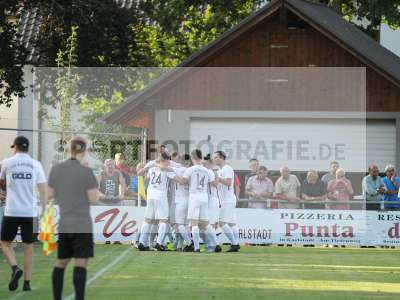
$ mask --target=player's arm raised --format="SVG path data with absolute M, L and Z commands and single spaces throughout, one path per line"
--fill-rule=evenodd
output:
M 143 165 L 142 164 L 138 165 L 137 171 L 137 175 L 140 176 L 141 176 L 145 175 L 147 171 L 151 168 L 155 166 L 155 162 L 153 161 L 148 162 L 143 168 Z

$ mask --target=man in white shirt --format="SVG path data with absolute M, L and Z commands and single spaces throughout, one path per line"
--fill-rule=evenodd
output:
M 159 251 L 165 251 L 166 249 L 163 243 L 166 232 L 169 215 L 168 194 L 169 180 L 175 178 L 175 173 L 169 170 L 169 155 L 166 153 L 162 153 L 160 159 L 160 160 L 154 162 L 147 170 L 147 177 L 149 180 L 147 191 L 147 204 L 145 214 L 145 219 L 142 225 L 141 229 L 138 249 L 141 251 L 149 251 L 149 237 L 152 224 L 159 224 L 158 231 L 157 242 L 154 248 Z
M 32 270 L 33 252 L 33 243 L 35 239 L 35 225 L 38 217 L 36 188 L 39 190 L 41 203 L 43 208 L 45 207 L 46 195 L 46 178 L 41 164 L 29 156 L 28 152 L 29 148 L 29 141 L 26 137 L 18 136 L 11 147 L 14 151 L 14 156 L 3 161 L 0 176 L 0 184 L 6 188 L 6 202 L 4 216 L 2 223 L 1 236 L 2 250 L 12 270 L 11 278 L 8 286 L 10 291 L 15 291 L 18 287 L 18 281 L 24 273 L 24 280 L 23 291 L 31 291 L 30 282 Z M 24 272 L 18 267 L 15 254 L 12 247 L 12 243 L 17 235 L 18 229 L 20 229 L 22 241 L 24 244 Z
M 202 154 L 200 150 L 196 149 L 191 152 L 191 159 L 194 166 L 187 168 L 182 177 L 176 177 L 178 181 L 189 184 L 189 200 L 187 217 L 190 222 L 195 252 L 200 252 L 200 230 L 205 231 L 206 238 L 208 246 L 213 247 L 216 251 L 217 242 L 215 230 L 208 222 L 208 204 L 209 200 L 208 189 L 209 184 L 213 184 L 215 181 L 215 177 L 213 172 L 202 165 Z
M 275 199 L 281 200 L 278 204 L 280 209 L 298 209 L 300 206 L 300 189 L 301 185 L 296 175 L 290 174 L 290 171 L 288 167 L 285 166 L 280 168 L 281 175 L 278 179 L 275 184 Z
M 217 176 L 216 180 L 220 185 L 222 193 L 221 198 L 220 222 L 220 226 L 231 243 L 231 246 L 228 252 L 238 252 L 240 248 L 238 240 L 239 236 L 239 232 L 236 223 L 237 223 L 236 212 L 236 197 L 234 191 L 234 172 L 231 166 L 226 163 L 226 154 L 222 151 L 216 151 L 213 156 L 213 160 L 216 165 L 221 169 L 217 171 L 218 178 Z

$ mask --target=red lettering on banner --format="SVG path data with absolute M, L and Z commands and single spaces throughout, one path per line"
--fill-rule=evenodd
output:
M 317 229 L 317 236 L 320 237 L 329 237 L 329 227 L 327 226 L 318 226 Z M 324 231 L 324 234 L 321 232 Z
M 305 237 L 307 236 L 312 237 L 314 236 L 313 231 L 313 226 L 307 226 L 301 226 L 301 228 L 302 236 Z M 306 228 L 307 230 L 307 227 L 308 227 L 308 232 L 307 232 Z
M 285 236 L 290 237 L 293 235 L 291 234 L 296 232 L 300 227 L 302 237 L 315 237 L 313 236 L 322 237 L 354 237 L 354 231 L 352 226 L 341 226 L 335 224 L 329 228 L 329 226 L 316 226 L 316 231 L 313 225 L 300 226 L 296 223 L 285 223 L 286 228 L 285 232 Z M 314 234 L 315 230 L 317 234 Z
M 113 224 L 117 216 L 119 215 L 120 211 L 117 207 L 112 209 L 108 210 L 98 215 L 95 219 L 95 223 L 104 222 L 107 218 L 107 220 L 103 228 L 103 236 L 107 238 L 111 237 L 120 227 L 121 229 L 121 234 L 126 237 L 131 235 L 136 231 L 128 232 L 128 230 L 133 228 L 136 224 L 136 221 L 131 221 L 124 223 L 127 217 L 128 213 L 124 213 L 120 221 L 115 225 L 113 229 L 110 228 Z
M 285 223 L 286 227 L 286 232 L 285 236 L 291 236 L 291 232 L 298 229 L 298 224 L 296 223 Z
M 121 234 L 126 237 L 131 235 L 137 231 L 135 230 L 131 231 L 133 232 L 128 232 L 128 230 L 135 227 L 136 223 L 136 221 L 130 221 L 128 222 L 122 226 L 121 230 Z
M 342 238 L 343 237 L 354 237 L 354 231 L 352 226 L 343 226 Z
M 399 223 L 395 223 L 394 227 L 390 227 L 388 231 L 388 234 L 389 238 L 393 239 L 397 238 L 395 239 L 399 238 Z

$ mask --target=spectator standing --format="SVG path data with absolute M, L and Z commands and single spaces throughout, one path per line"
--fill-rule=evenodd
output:
M 384 195 L 387 190 L 385 185 L 382 179 L 379 175 L 379 168 L 375 165 L 371 165 L 368 169 L 369 174 L 363 178 L 362 183 L 362 189 L 363 197 L 366 202 L 366 210 L 379 210 L 381 203 L 369 203 L 372 202 L 380 202 L 384 200 Z
M 289 168 L 285 166 L 285 167 L 280 168 L 280 172 L 281 176 L 278 179 L 275 184 L 275 198 L 283 201 L 278 201 L 278 208 L 283 209 L 298 209 L 300 205 L 299 204 L 299 200 L 300 200 L 299 196 L 300 190 L 301 185 L 296 175 L 290 174 Z
M 80 163 L 86 152 L 86 142 L 81 138 L 77 137 L 72 139 L 69 146 L 70 158 L 63 162 L 53 167 L 50 172 L 49 179 L 48 199 L 54 198 L 60 209 L 60 215 L 58 231 L 58 250 L 56 263 L 52 273 L 53 300 L 62 300 L 62 295 L 64 276 L 64 271 L 72 258 L 76 259 L 73 271 L 73 283 L 75 291 L 75 300 L 84 300 L 88 259 L 94 256 L 94 249 L 92 221 L 90 214 L 90 203 L 96 203 L 99 195 L 98 188 L 98 183 L 92 171 Z
M 339 167 L 339 163 L 336 161 L 332 161 L 330 164 L 329 173 L 326 174 L 322 176 L 321 180 L 325 183 L 326 187 L 328 185 L 329 181 L 337 179 L 336 178 L 336 172 Z
M 345 172 L 343 168 L 338 168 L 336 172 L 336 179 L 328 181 L 327 191 L 329 200 L 338 201 L 343 201 L 341 202 L 349 201 L 354 193 L 352 185 L 350 181 L 345 176 Z M 341 204 L 328 204 L 327 207 L 328 209 L 343 210 L 350 210 L 350 204 L 343 203 Z
M 325 201 L 327 198 L 327 194 L 325 185 L 323 181 L 319 179 L 318 174 L 316 170 L 309 170 L 306 178 L 303 183 L 301 187 L 301 196 L 302 200 L 308 201 L 304 205 L 304 209 L 325 209 L 325 203 L 313 203 L 314 201 L 317 202 Z
M 389 165 L 385 167 L 385 171 L 386 177 L 382 178 L 385 186 L 387 190 L 385 195 L 384 196 L 384 201 L 387 202 L 398 202 L 399 200 L 399 196 L 398 196 L 400 184 L 400 178 L 396 176 L 396 173 L 395 168 L 393 165 Z M 399 210 L 400 208 L 400 204 L 398 203 L 385 203 L 383 208 L 390 210 Z
M 264 201 L 264 203 L 256 202 L 249 202 L 248 205 L 249 208 L 266 208 L 266 205 L 268 198 L 271 198 L 273 194 L 273 184 L 271 180 L 267 177 L 268 171 L 265 166 L 260 166 L 257 171 L 257 175 L 250 177 L 247 182 L 245 192 L 248 197 L 249 195 L 249 200 Z
M 104 169 L 98 177 L 98 180 L 100 188 L 100 199 L 102 203 L 106 204 L 119 203 L 120 199 L 124 197 L 126 189 L 125 179 L 123 177 L 120 172 L 115 169 L 115 162 L 111 159 L 107 159 L 104 164 Z
M 245 177 L 245 186 L 246 186 L 249 179 L 250 178 L 257 175 L 257 171 L 259 166 L 259 161 L 255 158 L 253 158 L 249 160 L 249 167 L 250 173 L 246 174 Z
M 29 140 L 23 136 L 18 136 L 11 147 L 14 151 L 14 155 L 10 158 L 3 160 L 0 176 L 0 185 L 7 190 L 4 214 L 1 227 L 1 242 L 4 255 L 11 268 L 12 272 L 8 287 L 10 291 L 15 291 L 18 287 L 19 280 L 24 273 L 24 280 L 23 291 L 31 291 L 30 282 L 32 270 L 33 254 L 33 244 L 35 237 L 38 213 L 37 208 L 37 198 L 36 187 L 39 191 L 42 208 L 45 208 L 46 194 L 46 179 L 42 165 L 28 155 L 29 145 Z M 12 248 L 12 244 L 17 234 L 20 228 L 22 241 L 24 244 L 24 272 L 17 266 L 17 262 L 15 254 Z

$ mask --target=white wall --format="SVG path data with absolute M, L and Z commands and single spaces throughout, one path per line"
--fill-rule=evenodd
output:
M 13 99 L 15 100 L 9 108 L 4 105 L 0 105 L 0 128 L 18 128 L 18 106 L 17 99 Z M 10 146 L 17 135 L 15 131 L 0 130 L 0 162 L 5 158 L 10 156 L 11 154 Z
M 381 44 L 394 53 L 399 56 L 400 56 L 400 28 L 395 29 L 397 30 L 393 30 L 386 24 L 382 24 L 381 27 Z

